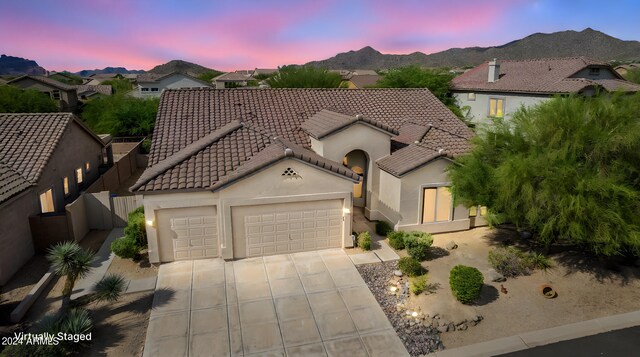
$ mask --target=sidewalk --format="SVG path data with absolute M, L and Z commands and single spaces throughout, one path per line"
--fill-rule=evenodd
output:
M 124 236 L 124 228 L 113 228 L 96 254 L 95 259 L 92 264 L 92 270 L 87 276 L 77 282 L 75 285 L 71 298 L 73 300 L 86 295 L 92 291 L 94 285 L 103 278 L 112 262 L 114 255 L 111 251 L 111 243 L 116 239 Z
M 519 351 L 531 348 L 550 344 L 608 332 L 636 326 L 640 326 L 640 311 L 604 317 L 556 327 L 535 331 L 527 332 L 512 336 L 447 350 L 434 352 L 432 356 L 439 357 L 478 356 L 494 356 L 507 353 Z
M 367 231 L 371 234 L 372 242 L 371 251 L 363 253 L 349 255 L 353 263 L 357 265 L 375 263 L 399 260 L 399 256 L 395 252 L 388 244 L 385 237 L 377 235 L 375 231 L 375 223 L 368 220 L 360 210 L 354 208 L 353 217 L 353 231 L 358 232 Z

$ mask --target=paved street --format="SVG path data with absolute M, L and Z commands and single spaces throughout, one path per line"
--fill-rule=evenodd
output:
M 144 352 L 144 356 L 199 356 L 203 355 L 230 356 L 407 356 L 406 350 L 370 291 L 345 253 L 339 249 L 280 255 L 226 262 L 220 259 L 185 261 L 165 264 L 160 267 Z

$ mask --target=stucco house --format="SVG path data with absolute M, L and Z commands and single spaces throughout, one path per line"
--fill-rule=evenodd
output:
M 61 111 L 73 112 L 77 107 L 78 97 L 76 87 L 75 85 L 69 85 L 44 76 L 24 75 L 6 83 L 24 89 L 34 89 L 47 94 L 57 103 Z
M 355 209 L 362 210 L 368 219 L 389 221 L 398 230 L 417 229 L 432 232 L 463 230 L 484 222 L 481 217 L 470 217 L 470 210 L 462 206 L 454 207 L 445 170 L 451 163 L 451 159 L 467 150 L 473 132 L 426 89 L 245 89 L 223 90 L 193 89 L 164 91 L 159 107 L 148 167 L 131 190 L 142 196 L 147 224 L 150 261 L 154 263 L 205 257 L 240 258 L 352 245 L 352 216 Z
M 350 75 L 347 79 L 342 82 L 347 88 L 352 89 L 361 89 L 369 87 L 375 86 L 382 77 L 379 75 L 375 74 L 373 75 Z
M 0 114 L 0 285 L 4 284 L 34 253 L 34 246 L 30 224 L 30 217 L 38 215 L 49 216 L 65 211 L 65 205 L 76 199 L 80 192 L 99 177 L 99 166 L 109 161 L 107 146 L 101 139 L 84 126 L 80 120 L 70 113 Z
M 77 91 L 78 99 L 83 100 L 91 99 L 100 97 L 105 96 L 109 96 L 113 94 L 113 89 L 111 85 L 77 85 L 76 87 Z
M 155 97 L 159 97 L 164 90 L 170 89 L 193 88 L 211 87 L 212 85 L 199 79 L 187 74 L 175 72 L 166 74 L 146 73 L 137 75 L 137 84 L 136 89 L 128 93 L 131 95 L 142 98 Z
M 247 71 L 236 71 L 234 72 L 224 73 L 212 79 L 212 83 L 214 83 L 216 89 L 220 89 L 236 87 L 243 87 L 247 85 L 247 82 L 253 79 L 252 74 Z
M 507 60 L 486 62 L 452 80 L 452 92 L 461 107 L 469 106 L 472 119 L 478 123 L 486 122 L 489 117 L 508 117 L 522 106 L 533 106 L 556 95 L 573 94 L 592 95 L 596 90 L 634 92 L 640 91 L 640 85 L 626 81 L 609 64 L 583 57 L 538 59 L 515 61 Z

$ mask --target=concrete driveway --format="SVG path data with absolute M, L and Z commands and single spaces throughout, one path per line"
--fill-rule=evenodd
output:
M 226 262 L 220 259 L 185 261 L 164 264 L 160 268 L 143 356 L 409 356 L 377 302 L 346 254 L 340 248 Z

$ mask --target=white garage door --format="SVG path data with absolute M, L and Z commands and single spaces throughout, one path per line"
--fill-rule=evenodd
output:
M 245 207 L 234 210 L 234 254 L 236 258 L 244 256 L 249 257 L 305 251 L 328 248 L 338 248 L 342 246 L 343 223 L 342 214 L 342 200 L 328 200 L 326 201 L 315 201 L 303 203 L 275 204 Z M 242 234 L 236 234 L 239 230 Z
M 176 239 L 173 239 L 173 245 L 174 259 L 177 260 L 218 257 L 217 217 L 213 216 L 188 216 L 190 217 L 173 218 L 170 220 L 171 224 L 171 229 L 175 234 Z

